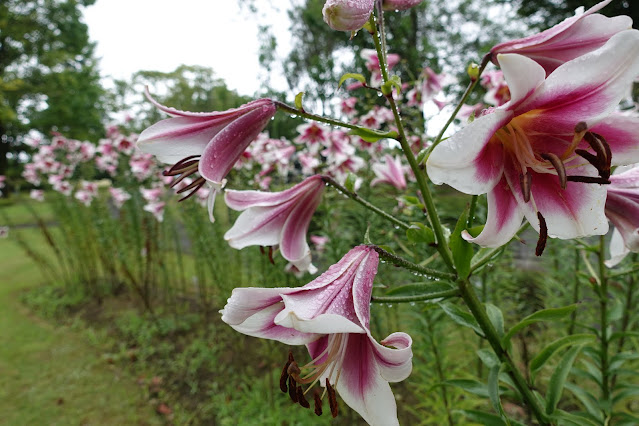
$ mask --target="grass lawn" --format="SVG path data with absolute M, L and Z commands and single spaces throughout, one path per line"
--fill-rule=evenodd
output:
M 20 302 L 20 292 L 42 284 L 44 279 L 33 262 L 25 256 L 17 244 L 9 238 L 0 240 L 0 423 L 10 425 L 46 425 L 97 424 L 103 425 L 162 424 L 161 420 L 149 403 L 144 392 L 127 373 L 101 360 L 99 344 L 90 342 L 87 335 L 76 332 L 66 327 L 54 327 L 29 312 Z M 39 231 L 35 229 L 22 231 L 29 240 L 37 241 Z

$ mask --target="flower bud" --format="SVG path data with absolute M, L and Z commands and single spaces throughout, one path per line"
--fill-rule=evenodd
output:
M 418 5 L 423 1 L 421 0 L 383 0 L 383 6 L 384 10 L 406 10 Z
M 374 7 L 374 0 L 327 0 L 323 8 L 323 13 L 324 21 L 333 29 L 340 31 L 358 31 L 367 22 Z

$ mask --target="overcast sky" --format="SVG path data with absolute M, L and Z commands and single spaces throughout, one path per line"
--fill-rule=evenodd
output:
M 91 40 L 97 43 L 97 56 L 101 59 L 100 63 L 103 77 L 127 78 L 138 70 L 172 71 L 181 64 L 212 67 L 217 77 L 224 79 L 228 87 L 237 90 L 240 94 L 251 95 L 261 87 L 256 77 L 259 69 L 258 54 L 258 18 L 247 12 L 241 10 L 236 1 L 206 0 L 98 0 L 94 5 L 87 8 L 84 14 Z M 265 18 L 272 22 L 280 45 L 279 51 L 285 55 L 290 45 L 287 35 L 289 24 L 284 10 L 275 11 L 267 7 Z M 275 79 L 275 88 L 286 89 L 283 78 Z M 285 0 L 277 0 L 285 7 L 289 2 Z

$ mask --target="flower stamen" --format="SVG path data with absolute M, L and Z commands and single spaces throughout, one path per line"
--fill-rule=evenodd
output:
M 553 153 L 544 153 L 540 155 L 544 159 L 550 162 L 556 171 L 559 179 L 560 183 L 562 189 L 566 189 L 567 182 L 565 165 L 557 155 Z
M 525 173 L 521 174 L 520 175 L 520 184 L 524 200 L 527 204 L 530 200 L 531 192 L 531 188 L 532 178 L 531 174 L 526 171 Z
M 547 225 L 545 219 L 542 214 L 538 210 L 537 215 L 539 222 L 540 229 L 538 242 L 537 243 L 535 252 L 536 256 L 541 256 L 545 248 L 548 236 L 548 232 Z

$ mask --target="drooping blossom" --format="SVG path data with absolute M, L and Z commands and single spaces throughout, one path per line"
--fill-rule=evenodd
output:
M 326 236 L 315 235 L 311 235 L 309 238 L 311 242 L 315 247 L 315 249 L 319 252 L 323 252 L 325 249 L 326 244 L 327 244 L 330 239 Z
M 484 102 L 490 105 L 497 106 L 502 106 L 511 100 L 511 95 L 503 73 L 501 70 L 492 70 L 484 73 L 480 79 L 480 83 L 487 91 L 484 97 Z
M 30 192 L 30 198 L 35 200 L 38 201 L 43 202 L 44 200 L 44 191 L 42 190 L 32 189 Z
M 289 345 L 306 345 L 313 361 L 301 367 L 290 354 L 280 380 L 280 389 L 288 393 L 294 401 L 308 407 L 304 394 L 312 395 L 311 388 L 318 384 L 326 388 L 331 412 L 335 416 L 338 412 L 335 388 L 342 399 L 371 425 L 398 425 L 396 403 L 388 382 L 400 382 L 410 375 L 412 367 L 412 340 L 408 334 L 394 332 L 379 344 L 370 333 L 370 298 L 378 264 L 378 254 L 368 246 L 358 246 L 349 251 L 342 259 L 313 281 L 300 288 L 235 288 L 222 312 L 222 320 L 239 332 L 252 336 L 276 340 Z M 316 387 L 314 397 L 316 414 L 322 414 L 322 393 Z
M 225 185 L 225 177 L 249 145 L 262 131 L 276 112 L 276 107 L 272 99 L 259 99 L 248 103 L 240 107 L 221 112 L 198 113 L 178 110 L 161 105 L 150 96 L 147 90 L 147 96 L 155 106 L 173 117 L 161 121 L 144 130 L 138 138 L 137 145 L 141 151 L 153 154 L 162 162 L 174 165 L 165 174 L 177 177 L 176 182 L 197 172 L 201 175 L 186 191 L 192 191 L 185 198 L 190 197 L 207 182 L 211 188 L 209 199 L 209 217 L 213 221 L 213 207 L 215 196 Z
M 370 87 L 379 87 L 382 83 L 382 75 L 377 51 L 372 49 L 362 49 L 360 55 L 362 59 L 366 60 L 366 67 L 371 73 Z M 401 58 L 398 54 L 389 53 L 386 58 L 388 71 L 389 71 L 400 62 Z
M 131 198 L 130 194 L 124 190 L 120 188 L 109 187 L 109 191 L 115 205 L 119 209 L 121 209 L 125 202 Z
M 592 7 L 584 13 L 568 18 L 555 26 L 543 32 L 520 39 L 510 41 L 498 44 L 491 49 L 491 59 L 496 65 L 498 54 L 515 53 L 527 56 L 541 65 L 548 75 L 564 63 L 597 49 L 604 45 L 613 35 L 632 27 L 632 19 L 627 16 L 618 16 L 610 18 L 596 13 L 613 0 L 605 0 Z
M 157 187 L 155 188 L 140 188 L 140 192 L 144 199 L 148 202 L 158 202 L 164 193 L 164 189 Z
M 383 0 L 383 6 L 384 10 L 406 10 L 416 6 L 420 4 L 424 0 Z
M 311 253 L 306 239 L 306 235 L 310 221 L 321 199 L 325 184 L 320 174 L 308 178 L 291 188 L 281 192 L 243 191 L 227 190 L 225 194 L 225 200 L 228 207 L 243 212 L 238 218 L 233 226 L 224 236 L 231 247 L 238 249 L 253 245 L 264 246 L 278 246 L 283 258 L 287 260 L 300 271 L 308 271 L 314 274 L 316 270 L 311 261 Z
M 611 241 L 610 250 L 611 259 L 605 263 L 610 267 L 617 265 L 629 252 L 639 252 L 639 165 L 617 174 L 616 173 L 610 177 L 611 184 L 607 186 L 607 197 L 605 207 L 605 214 L 615 227 Z
M 324 5 L 322 12 L 324 21 L 333 29 L 339 31 L 357 31 L 365 25 L 369 18 L 373 10 L 375 0 L 327 0 Z
M 530 58 L 514 54 L 499 55 L 499 62 L 510 88 L 512 100 L 501 107 L 490 109 L 448 140 L 435 147 L 427 162 L 428 173 L 435 184 L 446 183 L 463 192 L 471 194 L 488 193 L 488 219 L 483 232 L 477 237 L 468 239 L 483 246 L 498 247 L 511 240 L 525 216 L 535 229 L 542 231 L 538 252 L 542 251 L 546 235 L 566 239 L 589 235 L 601 235 L 607 232 L 608 224 L 604 214 L 606 187 L 612 164 L 629 164 L 639 160 L 639 119 L 613 114 L 627 86 L 639 73 L 639 31 L 629 30 L 615 35 L 602 48 L 562 65 L 546 78 L 545 70 Z
M 319 147 L 328 137 L 329 129 L 315 122 L 310 122 L 310 123 L 298 125 L 296 129 L 299 134 L 293 141 L 299 144 L 306 144 L 310 148 L 315 147 Z
M 376 178 L 371 181 L 371 187 L 381 183 L 387 183 L 401 190 L 406 188 L 406 183 L 404 167 L 402 165 L 401 160 L 398 155 L 394 158 L 388 154 L 384 158 L 384 162 L 379 162 L 372 165 L 372 169 L 375 174 Z
M 347 116 L 349 117 L 353 117 L 356 113 L 355 105 L 357 104 L 358 99 L 355 97 L 348 97 L 350 98 L 342 99 L 341 104 L 341 112 Z

